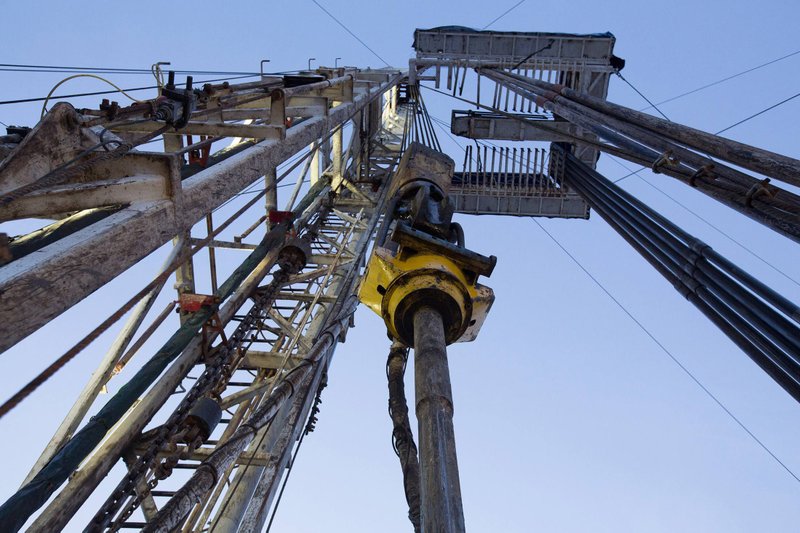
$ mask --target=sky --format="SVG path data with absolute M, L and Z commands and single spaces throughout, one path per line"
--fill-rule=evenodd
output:
M 493 276 L 483 282 L 495 290 L 496 302 L 476 342 L 449 347 L 462 493 L 467 526 L 471 531 L 638 532 L 790 532 L 800 523 L 800 483 L 719 407 L 575 262 L 579 263 L 792 472 L 800 476 L 800 407 L 705 319 L 594 213 L 589 220 L 540 220 L 541 225 L 575 258 L 570 258 L 534 221 L 523 218 L 460 216 L 469 249 L 499 257 Z M 263 58 L 274 71 L 305 69 L 307 62 L 379 67 L 384 63 L 310 1 L 291 2 L 191 3 L 193 9 L 156 2 L 5 2 L 3 63 L 143 68 L 162 60 L 182 69 L 255 71 Z M 399 464 L 392 450 L 384 368 L 389 346 L 381 320 L 363 307 L 356 314 L 356 327 L 336 351 L 316 431 L 304 440 L 272 528 L 275 532 L 409 532 Z M 610 31 L 616 36 L 615 54 L 627 60 L 624 76 L 652 101 L 659 102 L 800 50 L 795 34 L 800 5 L 793 1 L 621 2 L 539 3 L 527 0 L 492 25 L 494 30 L 587 33 Z M 646 171 L 621 181 L 623 187 L 789 298 L 800 302 L 800 248 L 794 243 L 669 178 Z M 518 2 L 380 2 L 320 0 L 321 4 L 393 67 L 407 67 L 414 29 L 448 25 L 482 28 Z M 10 495 L 21 482 L 113 337 L 106 334 L 0 423 L 1 499 Z M 167 252 L 163 248 L 0 357 L 0 392 L 7 398 L 151 279 Z M 709 132 L 721 129 L 799 92 L 800 53 L 658 107 L 671 119 Z M 800 98 L 727 131 L 731 138 L 800 158 Z M 45 95 L 63 74 L 0 72 L 0 101 Z M 1 122 L 34 126 L 42 109 L 40 104 L 0 105 Z M 647 105 L 632 89 L 614 77 L 608 99 L 637 109 Z M 431 114 L 445 120 L 464 105 L 428 92 L 425 96 Z M 639 168 L 602 155 L 597 168 L 613 180 Z M 124 88 L 153 84 L 150 76 L 108 75 Z M 95 80 L 74 80 L 61 88 L 67 93 L 105 89 Z M 442 146 L 458 163 L 464 157 L 460 147 L 439 130 Z M 79 532 L 94 511 L 91 500 L 67 529 Z M 108 386 L 113 393 L 136 368 L 135 364 Z M 166 328 L 144 348 L 152 353 L 170 331 Z M 77 101 L 77 106 L 97 106 L 98 96 Z M 153 309 L 156 314 L 173 295 L 165 293 Z M 411 398 L 413 368 L 405 380 Z

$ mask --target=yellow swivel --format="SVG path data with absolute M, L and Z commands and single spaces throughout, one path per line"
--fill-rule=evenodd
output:
M 476 283 L 456 263 L 444 256 L 430 253 L 413 254 L 406 258 L 393 256 L 387 248 L 377 248 L 370 259 L 367 272 L 359 290 L 359 300 L 384 319 L 387 328 L 392 336 L 401 340 L 409 346 L 413 345 L 413 313 L 422 306 L 433 307 L 443 316 L 447 344 L 471 341 L 475 339 L 494 299 L 493 291 L 488 287 Z
M 390 335 L 410 346 L 414 345 L 414 314 L 423 307 L 435 309 L 442 316 L 447 344 L 475 340 L 494 299 L 493 290 L 477 283 L 478 275 L 490 276 L 496 257 L 485 257 L 463 247 L 463 233 L 460 245 L 442 238 L 442 233 L 451 227 L 452 208 L 448 204 L 445 191 L 452 174 L 452 160 L 428 148 L 412 144 L 401 161 L 393 189 L 397 198 L 395 210 L 386 215 L 395 224 L 392 236 L 376 246 L 359 289 L 359 300 L 383 318 Z

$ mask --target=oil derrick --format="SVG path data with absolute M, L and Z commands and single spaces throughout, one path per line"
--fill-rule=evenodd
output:
M 469 249 L 453 213 L 586 219 L 593 209 L 796 400 L 800 400 L 798 307 L 599 174 L 594 167 L 601 153 L 614 154 L 674 178 L 794 240 L 800 239 L 800 197 L 769 179 L 800 186 L 800 162 L 606 102 L 610 77 L 625 65 L 613 54 L 614 36 L 480 31 L 450 27 L 415 31 L 415 53 L 408 70 L 325 68 L 283 76 L 263 75 L 256 83 L 195 85 L 170 74 L 155 98 L 124 107 L 106 100 L 96 109 L 78 109 L 57 103 L 33 129 L 8 131 L 0 170 L 0 221 L 42 217 L 57 221 L 28 235 L 0 242 L 0 351 L 11 347 L 163 245 L 174 244 L 162 271 L 88 336 L 0 408 L 3 415 L 128 312 L 118 336 L 22 486 L 0 509 L 0 530 L 17 531 L 33 516 L 32 531 L 61 530 L 117 463 L 125 463 L 125 474 L 102 500 L 86 530 L 99 531 L 138 528 L 150 531 L 262 531 L 296 441 L 314 426 L 316 406 L 336 344 L 344 340 L 359 299 L 383 318 L 392 341 L 388 365 L 392 415 L 412 522 L 422 531 L 463 531 L 445 345 L 474 339 L 493 302 L 492 292 L 477 280 L 492 273 L 495 259 Z M 420 88 L 448 94 L 477 109 L 452 111 L 451 132 L 471 139 L 525 142 L 514 146 L 477 145 L 466 150 L 460 171 L 442 152 Z M 172 309 L 172 305 L 144 326 L 155 299 L 173 275 L 177 291 L 175 332 L 155 354 L 137 352 Z M 420 459 L 408 422 L 402 376 L 409 348 L 415 351 Z M 134 356 L 147 361 L 110 400 L 99 400 L 98 393 Z M 277 185 L 297 167 L 303 170 L 287 201 L 278 203 Z M 245 192 L 257 193 L 222 222 L 218 209 Z M 194 275 L 202 257 L 208 257 L 209 287 L 201 288 Z M 144 144 L 163 137 L 164 151 L 144 151 Z M 224 272 L 222 254 L 237 266 Z M 200 223 L 206 235 L 193 236 Z

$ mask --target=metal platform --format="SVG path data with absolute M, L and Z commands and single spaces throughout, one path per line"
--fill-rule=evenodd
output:
M 563 186 L 547 167 L 548 151 L 544 143 L 570 141 L 573 136 L 585 134 L 581 129 L 542 109 L 534 101 L 521 97 L 502 84 L 498 84 L 471 70 L 477 68 L 505 70 L 527 77 L 561 84 L 599 98 L 606 98 L 610 75 L 625 63 L 613 55 L 615 39 L 611 33 L 585 34 L 480 31 L 457 26 L 415 30 L 414 47 L 417 56 L 409 62 L 410 84 L 416 78 L 421 82 L 432 82 L 436 90 L 444 86 L 455 96 L 463 98 L 465 87 L 478 108 L 489 111 L 452 111 L 451 130 L 455 135 L 481 141 L 532 141 L 523 148 L 509 149 L 489 142 L 490 147 L 470 147 L 462 172 L 454 178 L 453 191 L 457 211 L 461 213 L 574 218 L 589 218 L 589 208 L 579 195 Z M 579 146 L 575 155 L 593 168 L 599 154 L 593 147 Z
M 503 140 L 512 141 L 525 141 L 570 142 L 569 136 L 578 132 L 580 128 L 568 122 L 556 119 L 549 113 L 534 114 L 516 113 L 512 115 L 488 112 L 465 110 L 453 110 L 451 116 L 451 132 L 456 135 L 473 139 Z
M 610 72 L 609 61 L 612 55 L 615 38 L 612 33 L 576 34 L 537 32 L 513 32 L 481 31 L 458 26 L 446 26 L 432 29 L 417 29 L 414 34 L 414 47 L 417 57 L 411 62 L 421 66 L 428 62 L 441 65 L 443 61 L 464 62 L 471 66 L 494 66 L 506 68 L 516 65 L 523 68 L 533 68 L 546 65 L 551 69 L 562 70 L 568 65 L 574 70 L 601 72 Z
M 468 145 L 462 171 L 454 174 L 450 193 L 455 205 L 456 212 L 479 215 L 484 214 L 518 216 L 536 216 L 586 219 L 589 215 L 589 207 L 581 197 L 563 185 L 558 177 L 560 173 L 551 168 L 548 150 L 541 148 L 491 148 L 484 146 L 480 150 Z

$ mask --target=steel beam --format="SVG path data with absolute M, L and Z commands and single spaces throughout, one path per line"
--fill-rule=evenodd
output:
M 351 103 L 344 103 L 332 109 L 327 117 L 312 118 L 288 129 L 284 140 L 265 140 L 183 181 L 182 195 L 174 201 L 162 201 L 137 203 L 32 255 L 20 259 L 0 268 L 0 352 L 4 351 L 87 296 L 176 235 L 189 229 L 215 208 L 304 147 L 346 121 L 378 95 L 395 85 L 403 75 L 398 72 L 387 72 L 383 83 L 366 87 L 357 94 Z

